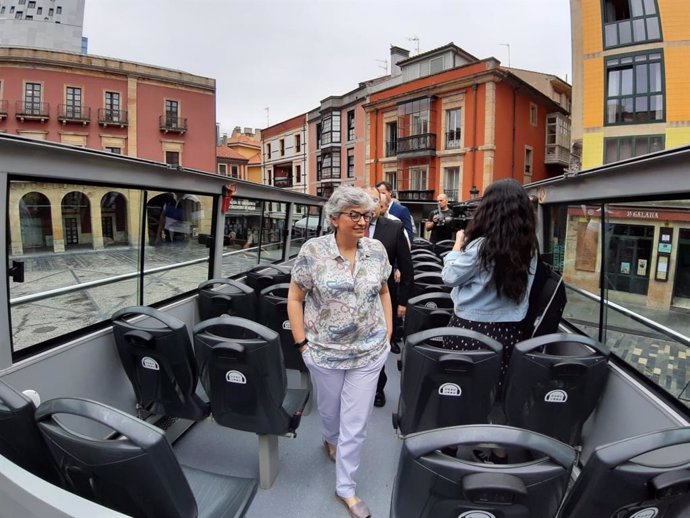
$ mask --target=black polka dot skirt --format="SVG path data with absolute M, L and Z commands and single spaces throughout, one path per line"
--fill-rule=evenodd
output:
M 448 327 L 458 327 L 467 329 L 481 333 L 500 342 L 503 346 L 503 355 L 499 383 L 499 389 L 498 393 L 501 394 L 503 382 L 514 346 L 517 343 L 524 339 L 524 332 L 522 322 L 484 322 L 472 321 L 461 318 L 454 314 L 448 323 Z M 453 350 L 475 350 L 482 347 L 474 340 L 462 337 L 451 337 L 443 337 L 443 348 Z

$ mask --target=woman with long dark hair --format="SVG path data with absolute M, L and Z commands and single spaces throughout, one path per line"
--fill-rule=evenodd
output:
M 503 344 L 503 359 L 500 378 L 502 383 L 514 345 L 524 338 L 522 322 L 526 315 L 530 288 L 533 281 L 538 259 L 534 212 L 526 192 L 520 183 L 512 179 L 503 179 L 492 183 L 486 190 L 483 197 L 466 229 L 457 232 L 455 244 L 451 252 L 446 255 L 442 275 L 444 283 L 453 287 L 451 294 L 454 305 L 454 313 L 448 325 L 466 328 L 487 335 Z M 477 345 L 460 337 L 446 337 L 443 343 L 444 348 L 459 350 L 473 349 Z

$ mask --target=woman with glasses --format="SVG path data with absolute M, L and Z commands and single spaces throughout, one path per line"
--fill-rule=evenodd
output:
M 379 241 L 366 237 L 375 206 L 373 198 L 360 188 L 342 185 L 336 189 L 324 207 L 326 217 L 335 233 L 311 239 L 303 245 L 293 267 L 288 297 L 288 314 L 295 344 L 302 354 L 317 392 L 317 404 L 322 423 L 324 452 L 335 463 L 336 479 L 336 498 L 346 506 L 351 517 L 362 518 L 370 516 L 368 507 L 356 494 L 355 474 L 358 468 L 368 420 L 372 410 L 379 372 L 389 354 L 392 329 L 392 311 L 387 282 L 391 269 L 385 248 Z

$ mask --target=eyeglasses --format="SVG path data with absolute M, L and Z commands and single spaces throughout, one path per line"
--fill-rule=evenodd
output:
M 346 215 L 354 222 L 359 222 L 361 218 L 365 218 L 364 219 L 365 222 L 369 222 L 372 218 L 372 214 L 370 213 L 366 213 L 366 214 L 355 211 L 351 211 L 349 212 L 340 212 L 341 215 L 345 214 Z

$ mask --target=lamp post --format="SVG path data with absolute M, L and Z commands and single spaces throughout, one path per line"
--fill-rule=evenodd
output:
M 470 199 L 473 200 L 477 199 L 479 195 L 479 191 L 477 187 L 474 184 L 469 191 L 470 197 Z

